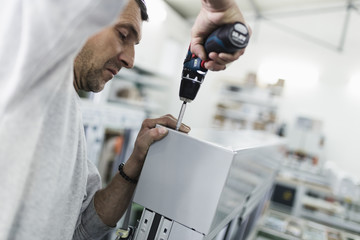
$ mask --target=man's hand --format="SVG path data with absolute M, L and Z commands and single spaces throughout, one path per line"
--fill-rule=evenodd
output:
M 125 165 L 124 170 L 128 176 L 134 178 L 132 179 L 137 179 L 140 174 L 143 164 L 149 148 L 152 143 L 161 139 L 167 135 L 168 131 L 165 127 L 160 127 L 156 128 L 157 124 L 171 128 L 175 129 L 177 121 L 177 119 L 169 114 L 159 118 L 153 119 L 147 119 L 143 121 L 142 126 L 138 134 L 135 144 L 134 149 L 129 159 Z M 186 133 L 190 131 L 189 127 L 183 124 L 182 124 L 179 130 Z
M 245 49 L 242 49 L 232 54 L 226 53 L 217 53 L 213 52 L 209 54 L 209 60 L 206 55 L 203 45 L 208 35 L 209 35 L 215 30 L 219 27 L 227 23 L 241 22 L 246 25 L 245 21 L 240 10 L 237 5 L 233 0 L 224 0 L 218 1 L 213 0 L 205 1 L 207 0 L 202 0 L 202 8 L 200 12 L 197 17 L 192 29 L 191 44 L 191 52 L 198 56 L 203 60 L 208 60 L 205 64 L 205 67 L 210 70 L 215 71 L 223 70 L 226 68 L 226 64 L 228 64 L 238 59 L 242 55 L 244 54 Z M 247 25 L 248 28 L 251 36 L 251 28 Z

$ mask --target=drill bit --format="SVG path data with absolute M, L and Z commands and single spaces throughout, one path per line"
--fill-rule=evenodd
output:
M 179 131 L 179 129 L 181 125 L 184 114 L 186 107 L 186 103 L 188 102 L 184 101 L 181 107 L 180 112 L 178 118 L 178 120 L 176 126 L 176 131 Z

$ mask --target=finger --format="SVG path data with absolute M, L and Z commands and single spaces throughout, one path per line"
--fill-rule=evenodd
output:
M 167 135 L 168 131 L 169 130 L 164 127 L 161 127 L 160 125 L 160 127 L 148 129 L 147 130 L 142 132 L 142 134 L 138 135 L 138 136 L 135 143 L 136 149 L 139 152 L 143 154 L 147 152 L 148 149 L 152 143 L 161 139 Z
M 227 64 L 237 60 L 243 54 L 245 50 L 243 49 L 240 50 L 233 53 L 218 53 L 212 52 L 209 54 L 209 58 L 218 64 Z
M 215 64 L 220 65 L 225 65 L 230 62 L 232 62 L 226 58 L 221 58 L 219 54 L 214 52 L 211 52 L 209 55 L 210 60 L 208 61 L 213 61 Z
M 182 132 L 188 133 L 191 129 L 189 126 L 183 123 L 181 123 L 179 130 Z M 176 127 L 176 126 L 178 119 L 177 119 L 173 116 L 169 114 L 165 116 L 172 118 L 176 123 L 174 128 L 174 126 L 171 126 L 171 128 L 175 129 Z
M 177 120 L 173 115 L 169 114 L 165 115 L 161 117 L 168 117 L 172 119 L 173 121 L 177 121 Z
M 159 118 L 153 119 L 148 119 L 144 120 L 143 124 L 143 128 L 147 128 L 149 129 L 154 128 L 157 124 L 168 127 L 174 129 L 176 128 L 177 120 L 175 117 L 169 114 Z M 182 123 L 179 130 L 183 132 L 187 133 L 190 131 L 190 127 Z
M 160 126 L 161 127 L 154 128 L 149 130 L 144 134 L 142 136 L 140 140 L 142 141 L 142 146 L 146 148 L 146 151 L 152 143 L 161 139 L 167 135 L 168 133 L 168 129 Z
M 190 132 L 191 128 L 187 125 L 183 123 L 182 123 L 179 129 L 181 132 L 188 133 Z
M 155 128 L 157 124 L 164 126 L 168 126 L 170 127 L 175 125 L 176 127 L 176 122 L 177 122 L 176 118 L 169 114 L 167 115 L 165 115 L 159 118 L 149 119 L 144 120 L 142 126 L 144 128 L 149 128 L 147 129 Z
M 227 53 L 220 53 L 219 52 L 218 57 L 221 59 L 225 61 L 232 62 L 238 59 L 239 59 L 239 57 L 243 55 L 245 51 L 245 47 L 244 49 L 241 49 L 231 54 Z
M 224 64 L 217 64 L 213 61 L 209 61 L 205 63 L 205 68 L 209 69 L 208 70 L 214 71 L 218 71 L 225 70 L 226 69 L 226 65 Z
M 251 26 L 247 23 L 245 24 L 249 32 L 249 36 L 252 36 L 252 30 Z
M 204 67 L 212 71 L 218 71 L 226 69 L 226 65 L 233 62 L 239 58 L 244 52 L 244 49 L 241 50 L 236 52 L 232 54 L 226 53 L 222 53 L 218 54 L 214 52 L 210 53 L 211 60 L 206 62 Z
M 201 41 L 197 42 L 196 41 L 192 41 L 190 47 L 190 49 L 191 53 L 195 54 L 198 57 L 203 60 L 206 60 L 207 58 L 206 52 L 205 51 L 204 46 L 203 46 Z

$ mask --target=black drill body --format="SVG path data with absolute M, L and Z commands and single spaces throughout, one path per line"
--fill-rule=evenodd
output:
M 207 39 L 204 45 L 205 50 L 207 55 L 211 52 L 224 53 L 233 53 L 237 51 L 246 47 L 248 43 L 249 39 L 249 33 L 247 28 L 243 23 L 237 22 L 238 23 L 224 25 L 213 32 Z M 188 52 L 184 61 L 183 66 L 182 76 L 179 94 L 181 100 L 185 102 L 190 102 L 194 100 L 201 85 L 204 80 L 207 70 L 204 65 L 206 63 L 195 55 L 192 54 L 189 46 Z
M 205 77 L 207 70 L 205 67 L 205 62 L 199 58 L 194 54 L 192 54 L 189 46 L 188 52 L 184 61 L 179 94 L 180 98 L 183 102 L 179 115 L 177 124 L 176 125 L 176 130 L 179 130 L 186 107 L 186 103 L 194 100 Z M 237 22 L 238 23 L 224 25 L 216 30 L 209 36 L 205 42 L 204 47 L 207 55 L 211 52 L 222 53 L 233 53 L 247 46 L 249 39 L 249 32 L 247 28 L 244 24 Z

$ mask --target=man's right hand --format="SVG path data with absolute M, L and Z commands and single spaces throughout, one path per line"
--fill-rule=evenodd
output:
M 202 0 L 202 7 L 200 11 L 192 28 L 191 42 L 190 47 L 191 47 L 190 51 L 203 60 L 209 60 L 205 63 L 205 67 L 210 70 L 215 71 L 223 70 L 226 68 L 226 64 L 228 64 L 238 59 L 245 51 L 245 49 L 242 49 L 232 54 L 226 53 L 217 53 L 213 52 L 209 54 L 209 59 L 206 55 L 203 45 L 207 37 L 214 31 L 221 26 L 228 23 L 241 22 L 246 24 L 243 16 L 239 8 L 234 0 Z M 251 36 L 251 28 L 247 25 L 249 30 Z

